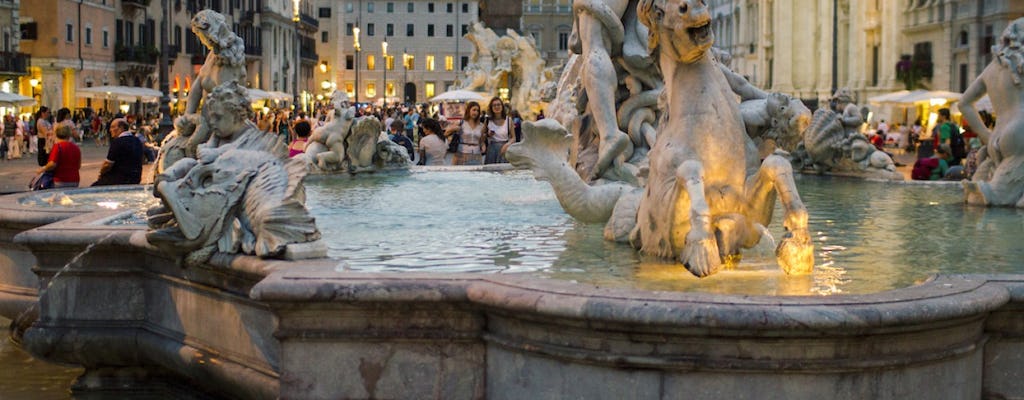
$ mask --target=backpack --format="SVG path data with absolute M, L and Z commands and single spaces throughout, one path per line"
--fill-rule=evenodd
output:
M 457 153 L 459 149 L 459 145 L 461 144 L 461 137 L 462 127 L 460 122 L 460 127 L 458 131 L 457 131 L 452 134 L 448 143 L 448 147 L 447 152 L 450 153 Z
M 966 157 L 966 143 L 963 135 L 958 126 L 952 123 L 949 123 L 951 129 L 950 144 L 951 154 L 957 159 L 962 159 Z
M 915 162 L 911 172 L 911 176 L 912 180 L 930 180 L 934 169 L 939 167 L 939 161 L 935 158 L 927 157 L 929 158 L 920 158 Z

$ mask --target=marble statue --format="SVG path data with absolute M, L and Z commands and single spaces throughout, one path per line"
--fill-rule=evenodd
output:
M 781 93 L 770 93 L 764 98 L 754 98 L 740 103 L 740 113 L 743 117 L 743 124 L 757 149 L 758 158 L 763 159 L 779 150 L 787 152 L 791 149 L 795 149 L 803 137 L 803 133 L 811 123 L 811 111 L 797 98 Z
M 223 15 L 211 10 L 203 10 L 195 14 L 191 21 L 192 30 L 200 41 L 210 50 L 207 57 L 195 78 L 195 82 L 189 94 L 184 115 L 193 114 L 198 111 L 205 94 L 224 83 L 234 81 L 244 85 L 246 77 L 244 43 L 242 39 L 232 31 L 231 26 Z M 193 148 L 209 139 L 209 131 L 200 125 L 190 137 L 189 146 Z
M 156 177 L 179 160 L 187 157 L 193 159 L 196 155 L 197 146 L 189 146 L 190 139 L 193 134 L 200 124 L 200 115 L 196 113 L 182 115 L 176 118 L 173 123 L 174 128 L 163 140 L 153 171 Z
M 531 36 L 522 36 L 509 28 L 504 36 L 499 37 L 493 30 L 484 27 L 479 21 L 470 26 L 465 36 L 474 46 L 474 51 L 465 70 L 466 78 L 462 80 L 459 89 L 479 91 L 494 95 L 498 93 L 498 87 L 511 84 L 511 96 L 510 103 L 513 109 L 517 110 L 527 119 L 533 119 L 540 109 L 537 105 L 544 87 L 554 85 L 550 82 L 556 78 L 553 71 L 546 71 L 544 58 L 537 49 L 534 40 Z
M 833 109 L 820 108 L 812 115 L 811 124 L 803 133 L 803 139 L 794 151 L 794 165 L 799 168 L 808 168 L 821 172 L 849 173 L 869 177 L 894 180 L 903 180 L 903 175 L 895 170 L 895 166 L 890 156 L 874 147 L 859 130 L 864 121 L 864 116 L 860 108 L 855 104 L 852 92 L 847 88 L 841 88 L 832 96 Z
M 642 182 L 647 161 L 646 156 L 651 144 L 659 116 L 658 98 L 662 85 L 660 75 L 646 47 L 647 28 L 637 21 L 635 0 L 591 0 L 573 2 L 574 24 L 569 46 L 573 55 L 563 70 L 555 100 L 550 104 L 545 114 L 558 120 L 571 129 L 577 140 L 571 148 L 571 164 L 589 182 L 603 179 L 637 184 Z
M 183 157 L 167 168 L 156 179 L 155 192 L 162 204 L 148 211 L 148 220 L 151 230 L 145 235 L 149 243 L 171 254 L 183 254 L 187 266 L 207 261 L 215 252 L 252 254 L 261 257 L 286 257 L 293 246 L 314 244 L 321 237 L 314 220 L 305 208 L 302 181 L 306 174 L 306 163 L 300 159 L 288 159 L 285 147 L 276 136 L 259 131 L 251 121 L 252 112 L 246 90 L 233 80 L 214 88 L 207 96 L 202 111 L 203 123 L 209 126 L 211 138 L 197 148 L 197 158 Z M 303 254 L 322 256 L 326 249 L 306 249 Z
M 304 154 L 302 156 L 316 172 L 333 172 L 338 171 L 350 173 L 389 169 L 407 169 L 410 165 L 409 158 L 399 158 L 392 155 L 395 150 L 392 145 L 400 147 L 381 133 L 382 129 L 381 123 L 377 118 L 370 116 L 355 118 L 355 108 L 347 106 L 347 97 L 340 96 L 335 99 L 334 110 L 329 120 L 325 125 L 314 130 L 311 135 Z
M 783 205 L 785 234 L 776 249 L 779 265 L 788 274 L 808 274 L 813 268 L 813 250 L 807 226 L 807 212 L 796 189 L 789 161 L 780 155 L 770 155 L 760 164 L 755 147 L 747 133 L 735 93 L 744 87 L 736 87 L 709 51 L 714 39 L 710 26 L 710 14 L 704 2 L 699 0 L 640 0 L 636 16 L 649 31 L 648 43 L 650 54 L 655 54 L 664 78 L 664 90 L 661 101 L 664 108 L 650 152 L 646 183 L 642 188 L 622 181 L 590 186 L 567 160 L 568 148 L 576 139 L 552 119 L 524 124 L 525 140 L 510 147 L 507 156 L 514 165 L 531 168 L 537 178 L 551 183 L 560 202 L 569 214 L 584 221 L 607 221 L 604 234 L 607 239 L 629 242 L 646 255 L 678 259 L 696 276 L 704 277 L 738 261 L 740 249 L 757 245 L 771 220 L 777 194 Z
M 1024 110 L 1019 106 L 1024 100 L 1024 18 L 1018 18 L 1008 25 L 992 50 L 996 57 L 966 90 L 959 103 L 960 110 L 972 129 L 977 133 L 984 146 L 979 152 L 979 165 L 971 181 L 964 181 L 965 199 L 968 204 L 988 206 L 1006 206 L 1024 208 Z M 993 130 L 989 130 L 982 120 L 974 104 L 986 94 L 991 98 L 993 111 L 999 117 Z

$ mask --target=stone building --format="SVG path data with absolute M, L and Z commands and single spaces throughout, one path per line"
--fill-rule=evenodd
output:
M 114 54 L 117 15 L 122 12 L 121 7 L 136 7 L 142 1 L 94 0 L 35 0 L 20 3 L 20 21 L 23 34 L 20 39 L 19 50 L 32 55 L 28 75 L 21 78 L 22 94 L 32 94 L 39 99 L 40 104 L 51 108 L 92 106 L 92 100 L 76 98 L 77 87 L 98 86 L 117 82 Z
M 15 93 L 22 93 L 27 96 L 32 96 L 31 88 L 21 91 L 22 78 L 28 75 L 28 67 L 30 60 L 29 54 L 21 52 L 20 45 L 20 14 L 19 10 L 20 0 L 0 0 L 0 32 L 2 36 L 0 44 L 0 92 Z
M 464 68 L 472 51 L 472 44 L 462 37 L 470 25 L 478 20 L 480 10 L 478 1 L 390 1 L 348 0 L 344 1 L 320 0 L 316 5 L 322 28 L 316 41 L 321 66 L 316 69 L 316 80 L 324 95 L 336 88 L 348 94 L 351 101 L 381 103 L 386 95 L 389 102 L 401 101 L 419 103 L 445 91 L 459 79 L 459 71 Z M 383 42 L 387 42 L 386 55 Z
M 962 92 L 991 59 L 990 46 L 1009 22 L 1024 15 L 1024 2 L 972 0 L 837 0 L 836 87 L 850 87 L 862 103 L 872 96 L 911 87 Z M 832 75 L 833 35 L 833 2 L 810 0 L 776 1 L 730 0 L 711 0 L 710 5 L 717 45 L 733 54 L 732 68 L 760 87 L 797 96 L 813 106 L 828 99 L 833 89 Z
M 569 46 L 569 39 L 572 32 L 573 17 L 571 0 L 524 0 L 522 10 L 522 22 L 519 30 L 524 36 L 529 35 L 533 37 L 538 51 L 545 60 L 548 66 L 559 65 L 564 65 L 570 55 Z M 496 31 L 499 35 L 504 32 Z

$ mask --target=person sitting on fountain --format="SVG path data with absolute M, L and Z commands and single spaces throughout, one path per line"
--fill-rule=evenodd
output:
M 113 138 L 110 143 L 106 158 L 101 166 L 99 178 L 92 186 L 127 184 L 139 184 L 141 180 L 144 154 L 143 144 L 137 139 L 129 129 L 129 125 L 125 119 L 116 119 L 110 123 L 110 134 Z
M 311 131 L 310 122 L 301 119 L 300 121 L 296 122 L 293 128 L 297 138 L 288 145 L 289 152 L 289 159 L 304 153 Z
M 413 143 L 409 138 L 405 136 L 403 132 L 404 128 L 404 122 L 395 118 L 390 125 L 390 129 L 389 140 L 390 140 L 402 146 L 406 149 L 410 161 L 413 161 L 415 152 Z

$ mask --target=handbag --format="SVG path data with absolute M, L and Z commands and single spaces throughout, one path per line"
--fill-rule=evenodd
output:
M 462 125 L 460 122 L 459 130 L 451 135 L 448 145 L 447 152 L 450 153 L 457 153 L 459 149 L 461 143 Z
M 30 181 L 29 188 L 33 191 L 50 189 L 54 187 L 54 171 L 44 171 Z

